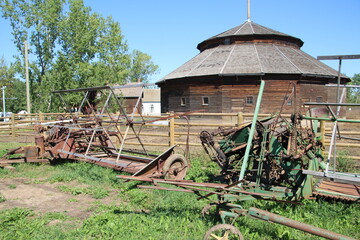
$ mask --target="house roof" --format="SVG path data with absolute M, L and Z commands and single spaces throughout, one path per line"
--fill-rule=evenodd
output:
M 291 74 L 316 77 L 320 78 L 333 79 L 337 77 L 337 71 L 333 69 L 302 51 L 299 49 L 304 43 L 299 39 L 276 31 L 251 22 L 246 22 L 241 25 L 212 37 L 200 43 L 197 47 L 201 52 L 193 58 L 158 81 L 157 84 L 170 80 L 199 78 L 201 76 L 229 76 L 234 75 L 238 76 L 274 74 Z M 341 77 L 349 80 L 345 75 Z
M 125 88 L 116 88 L 114 91 L 116 95 L 121 94 L 122 97 L 128 98 L 139 97 L 142 92 L 143 88 L 143 86 L 139 86 L 139 84 L 137 83 L 129 83 L 123 86 L 128 86 Z M 133 85 L 137 85 L 133 87 L 130 86 Z
M 142 100 L 142 102 L 160 102 L 160 89 L 144 89 L 144 96 Z
M 267 39 L 283 41 L 284 42 L 293 44 L 301 48 L 304 42 L 301 39 L 285 34 L 263 26 L 255 23 L 251 21 L 247 21 L 242 24 L 224 32 L 209 38 L 198 44 L 197 48 L 202 51 L 212 45 L 218 45 L 223 43 L 226 39 L 231 42 L 239 41 L 246 41 L 263 40 Z

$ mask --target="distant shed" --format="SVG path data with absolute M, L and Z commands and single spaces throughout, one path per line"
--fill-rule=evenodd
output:
M 128 114 L 133 112 L 139 97 L 141 94 L 141 96 L 139 104 L 139 108 L 135 109 L 135 114 L 141 113 L 143 92 L 142 93 L 143 87 L 141 86 L 137 86 L 131 87 L 132 86 L 130 85 L 135 85 L 139 83 L 130 83 L 126 85 L 130 87 L 122 88 L 115 89 L 115 94 L 124 99 L 124 101 L 123 106 Z
M 207 112 L 253 112 L 256 103 L 260 80 L 265 80 L 266 84 L 261 109 L 262 113 L 278 112 L 284 100 L 285 93 L 289 91 L 289 83 L 293 82 L 296 86 L 296 102 L 291 102 L 285 106 L 284 111 L 289 113 L 293 111 L 293 104 L 299 105 L 303 102 L 308 101 L 325 102 L 332 100 L 329 93 L 334 88 L 326 88 L 325 84 L 337 82 L 337 71 L 333 69 L 300 50 L 303 44 L 301 39 L 270 29 L 250 21 L 208 39 L 198 44 L 199 54 L 155 83 L 161 88 L 161 112 L 173 111 L 178 112 L 184 112 L 204 109 Z M 342 74 L 340 82 L 345 83 L 351 80 Z
M 160 88 L 152 89 L 145 89 L 137 83 L 127 83 L 125 88 L 119 88 L 115 89 L 115 93 L 119 98 L 124 100 L 123 105 L 127 113 L 132 113 L 135 107 L 139 97 L 140 96 L 138 107 L 135 111 L 136 114 L 140 113 L 146 115 L 156 115 L 161 113 L 160 94 Z
M 144 95 L 142 101 L 142 114 L 147 115 L 160 115 L 161 113 L 160 93 L 160 89 L 144 89 Z

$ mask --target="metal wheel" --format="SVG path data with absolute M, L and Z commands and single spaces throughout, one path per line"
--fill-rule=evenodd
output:
M 241 233 L 237 228 L 232 225 L 228 224 L 218 224 L 209 229 L 206 233 L 204 237 L 204 240 L 242 240 L 244 239 Z
M 179 180 L 183 180 L 186 174 L 188 168 L 188 164 L 187 161 L 184 156 L 183 156 L 179 154 L 172 154 L 165 162 L 163 168 L 164 178 L 167 179 Z

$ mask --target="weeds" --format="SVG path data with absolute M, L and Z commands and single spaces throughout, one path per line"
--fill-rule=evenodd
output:
M 338 151 L 337 155 L 338 155 L 336 159 L 337 163 L 337 171 L 344 172 L 355 172 L 356 170 L 356 161 L 353 159 L 346 157 L 349 155 L 347 151 Z
M 6 200 L 4 196 L 0 193 L 0 203 L 3 202 L 7 201 Z
M 136 186 L 137 182 L 124 182 L 115 178 L 119 172 L 86 163 L 64 163 L 53 166 L 43 165 L 17 164 L 15 173 L 0 168 L 0 178 L 27 178 L 29 184 L 54 183 L 63 183 L 58 188 L 62 191 L 73 195 L 86 194 L 98 199 L 105 198 L 111 193 L 118 192 L 119 201 L 115 201 L 110 204 L 104 204 L 99 201 L 94 201 L 93 206 L 86 211 L 92 212 L 91 216 L 83 220 L 72 218 L 63 213 L 54 213 L 40 214 L 28 209 L 16 208 L 0 211 L 0 239 L 135 239 L 163 239 L 176 240 L 201 239 L 207 230 L 214 225 L 214 215 L 201 217 L 201 209 L 209 203 L 205 200 L 197 201 L 195 195 L 187 193 L 137 189 Z M 360 239 L 358 228 L 360 224 L 360 204 L 347 204 L 339 202 L 304 200 L 302 205 L 294 205 L 263 201 L 248 201 L 239 203 L 245 208 L 255 207 L 299 221 L 314 225 L 350 236 L 356 239 Z M 234 224 L 242 233 L 246 239 L 299 239 L 319 239 L 308 234 L 284 226 L 244 217 L 239 217 Z M 187 179 L 197 181 L 213 181 L 214 177 L 220 170 L 215 163 L 208 160 L 207 156 L 197 155 L 192 159 Z M 74 204 L 81 201 L 74 198 L 68 199 L 68 204 Z M 0 193 L 0 203 L 3 197 Z M 57 224 L 48 224 L 53 222 Z
M 93 198 L 97 199 L 101 199 L 106 197 L 109 196 L 109 190 L 107 190 L 101 187 L 89 186 L 91 187 L 80 187 L 74 186 L 60 185 L 62 186 L 57 186 L 58 189 L 64 192 L 70 193 L 73 195 L 87 194 L 92 196 Z

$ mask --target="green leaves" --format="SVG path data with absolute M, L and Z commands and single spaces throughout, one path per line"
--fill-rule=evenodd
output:
M 351 88 L 347 89 L 347 102 L 352 103 L 358 103 L 360 102 L 359 89 L 360 88 Z M 360 85 L 360 73 L 354 75 L 351 80 L 353 80 L 348 84 L 355 85 Z
M 132 51 L 131 60 L 131 68 L 129 76 L 129 80 L 132 81 L 136 81 L 139 79 L 143 82 L 147 82 L 149 74 L 150 75 L 158 71 L 158 66 L 153 64 L 150 56 L 137 50 Z
M 14 42 L 18 49 L 20 56 L 17 61 L 18 73 L 23 74 L 24 70 L 23 57 L 24 53 L 23 46 L 24 41 L 28 40 L 30 44 L 30 76 L 33 111 L 42 111 L 59 110 L 60 102 L 51 98 L 51 92 L 55 90 L 100 86 L 108 84 L 121 84 L 139 79 L 147 81 L 148 77 L 156 72 L 158 67 L 152 62 L 150 56 L 137 50 L 131 53 L 123 35 L 119 23 L 114 21 L 111 17 L 105 18 L 96 13 L 92 12 L 90 7 L 85 6 L 83 0 L 4 0 L 0 6 L 3 17 L 9 20 L 13 30 Z M 70 105 L 78 103 L 79 97 L 68 99 Z

